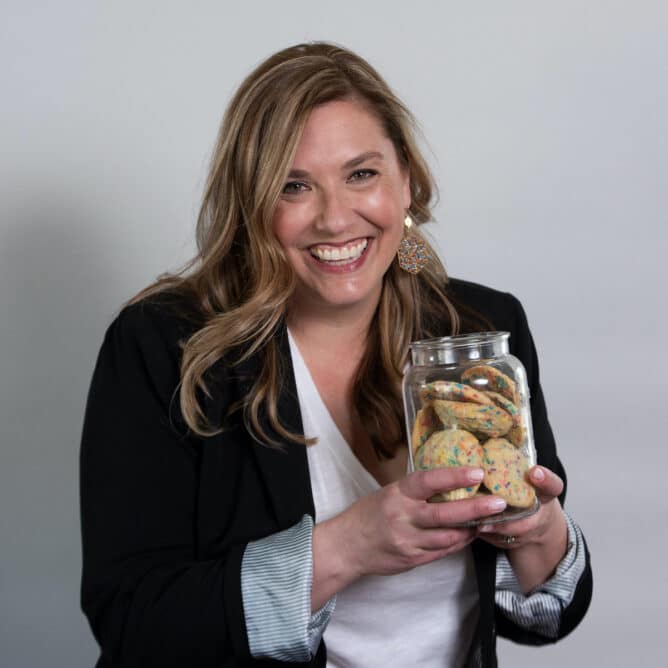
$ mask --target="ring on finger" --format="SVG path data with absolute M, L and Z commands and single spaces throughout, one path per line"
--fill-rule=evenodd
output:
M 501 540 L 504 544 L 509 545 L 510 545 L 514 544 L 518 542 L 518 537 L 514 535 L 513 535 L 502 536 Z

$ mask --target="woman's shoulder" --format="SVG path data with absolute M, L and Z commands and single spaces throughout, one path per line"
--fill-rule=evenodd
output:
M 131 301 L 123 306 L 109 325 L 105 337 L 105 343 L 114 345 L 124 350 L 133 349 L 151 356 L 168 353 L 171 358 L 178 358 L 184 342 L 203 325 L 202 318 L 198 316 L 197 311 L 191 301 L 179 293 L 163 291 Z
M 116 321 L 131 329 L 156 328 L 162 330 L 166 334 L 170 333 L 179 334 L 187 332 L 191 333 L 203 326 L 204 321 L 192 299 L 183 294 L 173 291 L 161 291 L 141 298 L 132 300 L 123 306 L 116 317 Z

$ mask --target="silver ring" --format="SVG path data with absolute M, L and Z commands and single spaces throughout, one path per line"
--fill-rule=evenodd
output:
M 511 535 L 507 535 L 509 536 L 504 536 L 501 541 L 507 545 L 515 544 L 518 540 L 517 536 Z

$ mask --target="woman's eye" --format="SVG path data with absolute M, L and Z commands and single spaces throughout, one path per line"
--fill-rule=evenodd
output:
M 360 169 L 362 170 L 357 170 L 352 173 L 349 178 L 349 181 L 361 181 L 366 180 L 376 175 L 377 171 L 370 169 Z
M 284 185 L 283 194 L 298 194 L 303 191 L 307 189 L 306 183 L 298 182 L 289 182 Z

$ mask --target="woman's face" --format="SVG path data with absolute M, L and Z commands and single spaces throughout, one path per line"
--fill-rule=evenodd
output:
M 298 278 L 293 306 L 319 311 L 355 307 L 374 310 L 380 297 L 383 277 L 396 254 L 403 232 L 403 221 L 410 202 L 409 174 L 400 164 L 393 143 L 385 134 L 377 119 L 358 102 L 341 100 L 316 107 L 309 116 L 273 219 L 273 230 Z

